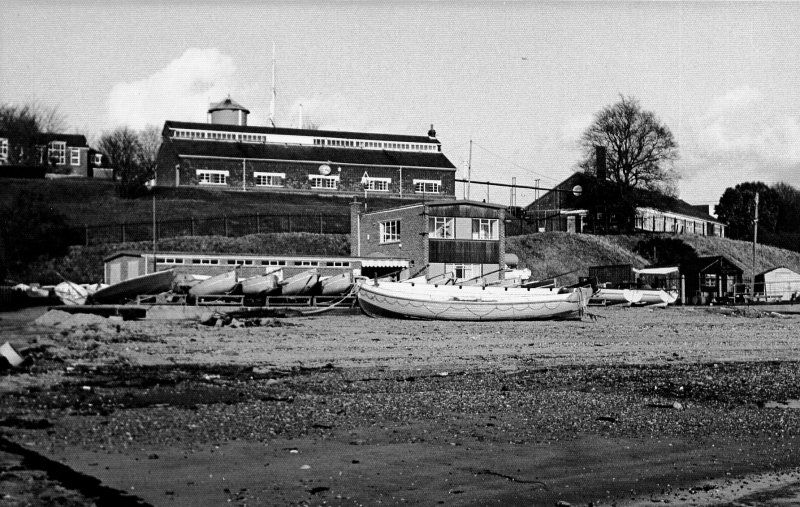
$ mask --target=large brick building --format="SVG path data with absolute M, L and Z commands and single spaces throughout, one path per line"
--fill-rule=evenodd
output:
M 343 195 L 360 195 L 366 190 L 374 195 L 420 199 L 425 198 L 455 198 L 455 167 L 441 151 L 441 146 L 432 127 L 426 136 L 420 136 L 247 126 L 248 110 L 229 98 L 209 108 L 209 123 L 166 121 L 163 131 L 163 142 L 159 151 L 156 184 L 160 186 L 199 186 L 229 190 L 325 193 Z
M 459 282 L 483 278 L 487 283 L 503 279 L 505 266 L 505 207 L 497 205 L 467 201 L 438 201 L 412 204 L 395 208 L 364 212 L 363 204 L 355 202 L 351 206 L 351 256 L 360 257 L 407 258 L 410 270 L 400 273 L 400 278 L 423 275 L 430 281 L 443 283 L 449 279 Z
M 27 138 L 16 133 L 0 132 L 0 165 L 31 167 L 45 167 L 47 172 L 71 175 L 92 177 L 92 170 L 100 159 L 95 159 L 95 152 L 89 148 L 85 136 L 74 134 L 46 133 L 37 133 Z

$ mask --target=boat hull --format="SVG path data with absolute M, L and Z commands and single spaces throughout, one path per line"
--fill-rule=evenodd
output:
M 555 291 L 550 294 L 532 293 L 524 289 L 515 288 L 423 285 L 382 282 L 377 285 L 367 280 L 358 287 L 358 302 L 364 312 L 369 316 L 433 320 L 480 321 L 567 319 L 581 318 L 588 296 L 580 290 L 568 291 Z
M 189 289 L 189 294 L 196 297 L 200 296 L 223 295 L 232 291 L 236 286 L 238 282 L 236 271 L 231 271 L 214 276 L 194 286 Z
M 326 296 L 330 296 L 343 295 L 348 293 L 354 284 L 354 281 L 352 272 L 347 272 L 328 277 L 324 279 L 320 279 L 321 295 Z
M 242 293 L 246 296 L 254 296 L 263 295 L 275 292 L 279 289 L 279 282 L 276 274 L 272 273 L 272 274 L 263 275 L 248 279 L 242 280 L 241 285 Z
M 130 301 L 139 295 L 145 295 L 156 294 L 171 290 L 175 275 L 173 270 L 166 270 L 147 274 L 128 279 L 99 290 L 89 296 L 90 301 L 95 304 L 111 304 Z
M 281 296 L 289 296 L 304 295 L 312 293 L 318 282 L 319 278 L 318 270 L 310 270 L 293 276 L 284 280 L 281 284 Z

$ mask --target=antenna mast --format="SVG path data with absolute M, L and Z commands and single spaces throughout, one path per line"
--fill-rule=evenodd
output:
M 472 150 L 472 146 L 473 142 L 470 138 L 469 152 L 468 165 L 468 170 L 467 181 L 468 179 L 466 194 L 466 200 L 470 199 L 471 176 L 471 168 Z
M 271 93 L 270 114 L 269 119 L 271 124 L 274 129 L 275 126 L 274 118 L 275 110 L 276 95 L 275 84 L 275 44 L 273 41 L 272 62 L 272 84 Z

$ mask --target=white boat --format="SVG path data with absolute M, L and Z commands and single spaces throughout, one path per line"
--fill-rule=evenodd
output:
M 677 293 L 667 292 L 663 290 L 649 289 L 620 289 L 600 288 L 593 298 L 604 299 L 609 304 L 646 305 L 664 305 L 673 304 L 677 299 Z
M 170 290 L 174 280 L 174 270 L 165 270 L 146 274 L 125 280 L 98 290 L 89 296 L 89 300 L 95 304 L 107 304 L 124 303 L 134 299 L 140 295 L 147 295 L 158 294 Z
M 280 282 L 281 288 L 281 295 L 285 296 L 302 295 L 312 292 L 319 280 L 319 274 L 317 269 L 311 269 L 295 275 Z
M 438 320 L 484 321 L 580 318 L 591 295 L 591 288 L 553 290 L 548 293 L 520 288 L 419 284 L 387 282 L 377 282 L 370 280 L 362 280 L 358 289 L 358 302 L 364 312 L 371 316 Z
M 235 288 L 238 282 L 238 278 L 236 270 L 232 270 L 212 277 L 193 286 L 189 290 L 189 294 L 196 297 L 199 296 L 222 295 L 227 294 Z
M 401 283 L 412 283 L 427 284 L 427 279 L 425 275 L 422 275 L 404 280 L 401 281 Z
M 246 296 L 251 296 L 266 295 L 277 291 L 281 288 L 279 284 L 280 280 L 279 273 L 275 271 L 271 272 L 266 274 L 244 279 L 241 282 L 242 293 Z
M 354 279 L 352 271 L 346 271 L 339 274 L 325 277 L 320 277 L 321 295 L 326 296 L 344 295 L 348 293 L 354 284 Z
M 69 281 L 65 281 L 58 284 L 54 287 L 54 294 L 61 300 L 64 305 L 75 306 L 84 305 L 90 293 L 82 286 Z

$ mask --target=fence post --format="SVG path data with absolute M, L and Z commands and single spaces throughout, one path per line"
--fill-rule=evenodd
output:
M 190 216 L 191 228 L 191 235 L 193 236 L 197 235 L 195 233 L 195 221 L 193 215 L 191 218 Z
M 322 213 L 319 213 L 319 233 L 322 234 L 323 234 L 323 220 Z
M 287 219 L 287 227 L 288 231 L 287 232 L 291 233 L 292 231 L 292 219 L 291 221 L 292 216 L 288 214 Z
M 258 213 L 256 214 L 257 228 L 257 234 L 259 234 L 261 233 L 260 226 L 260 214 Z
M 88 224 L 86 224 L 84 225 L 85 235 L 85 246 L 89 247 L 89 229 Z
M 225 214 L 223 217 L 224 232 L 224 236 L 227 237 L 228 235 L 228 224 L 227 217 Z

